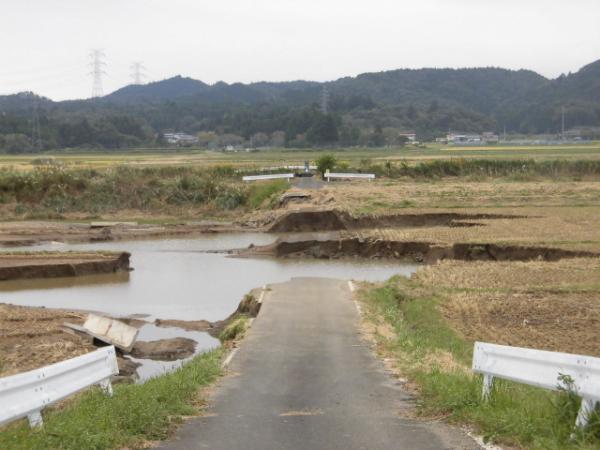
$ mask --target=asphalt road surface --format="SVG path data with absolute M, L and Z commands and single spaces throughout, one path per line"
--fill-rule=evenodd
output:
M 178 431 L 173 439 L 160 447 L 167 449 L 243 449 L 247 450 L 288 449 L 475 449 L 480 447 L 461 431 L 438 422 L 429 422 L 404 418 L 402 412 L 413 407 L 408 394 L 388 375 L 357 332 L 358 314 L 347 281 L 314 278 L 298 278 L 285 283 L 272 285 L 265 295 L 261 311 L 228 368 L 228 373 L 215 389 L 205 416 L 191 420 Z

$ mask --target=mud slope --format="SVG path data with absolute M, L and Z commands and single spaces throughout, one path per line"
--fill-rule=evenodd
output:
M 491 214 L 432 213 L 414 214 L 401 214 L 377 216 L 368 216 L 354 217 L 342 211 L 334 210 L 306 210 L 289 212 L 281 216 L 269 227 L 268 232 L 306 232 L 350 230 L 368 228 L 397 227 L 429 227 L 433 226 L 458 227 L 482 226 L 482 224 L 464 221 L 499 219 L 513 219 L 520 218 L 524 216 Z
M 239 256 L 308 257 L 326 259 L 334 259 L 346 257 L 407 259 L 419 262 L 433 262 L 445 259 L 453 259 L 469 261 L 528 261 L 532 260 L 555 261 L 565 258 L 592 257 L 600 257 L 597 253 L 581 251 L 573 251 L 544 247 L 489 244 L 457 243 L 452 245 L 442 245 L 424 242 L 389 241 L 378 239 L 345 238 L 347 239 L 321 241 L 315 240 L 293 241 L 278 240 L 274 243 L 269 245 L 250 248 L 242 251 Z
M 129 253 L 123 252 L 119 253 L 57 253 L 21 254 L 17 253 L 9 254 L 0 254 L 0 281 L 10 280 L 40 278 L 72 277 L 86 275 L 117 272 L 130 270 Z

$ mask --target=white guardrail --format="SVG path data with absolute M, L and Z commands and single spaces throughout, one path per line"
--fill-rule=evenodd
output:
M 375 179 L 375 174 L 357 173 L 331 173 L 329 172 L 325 173 L 328 183 L 330 180 L 330 178 L 343 178 L 341 179 L 347 178 L 352 178 L 367 179 L 370 181 L 371 179 Z
M 532 349 L 476 342 L 474 347 L 473 364 L 473 371 L 484 375 L 483 386 L 483 399 L 489 399 L 495 377 L 552 390 L 557 390 L 561 387 L 565 388 L 565 378 L 572 382 L 572 390 L 583 399 L 576 421 L 576 426 L 583 427 L 587 425 L 589 416 L 594 410 L 600 399 L 600 358 Z
M 283 174 L 279 174 L 259 175 L 243 176 L 243 181 L 255 181 L 259 180 L 282 179 L 288 179 L 294 178 L 294 174 L 292 173 L 287 173 Z
M 41 410 L 46 407 L 94 384 L 99 384 L 107 395 L 112 395 L 112 388 L 109 377 L 119 373 L 114 346 L 108 346 L 81 356 L 67 360 L 38 369 L 11 376 L 0 378 L 0 425 L 22 418 L 27 417 L 31 427 L 38 427 L 43 424 Z

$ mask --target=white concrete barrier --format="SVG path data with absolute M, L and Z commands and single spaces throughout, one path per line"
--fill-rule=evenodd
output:
M 16 375 L 0 378 L 0 425 L 22 418 L 27 417 L 31 427 L 40 427 L 43 423 L 41 413 L 42 409 L 94 384 L 99 384 L 107 395 L 112 395 L 111 376 L 119 373 L 114 346 L 109 346 L 78 357 L 67 360 L 38 369 Z
M 557 390 L 561 387 L 565 388 L 565 380 L 572 382 L 571 387 L 583 400 L 576 422 L 576 426 L 581 427 L 586 426 L 589 416 L 600 400 L 600 358 L 532 349 L 476 342 L 474 347 L 473 364 L 473 371 L 484 375 L 483 390 L 483 398 L 488 399 L 491 393 L 494 378 L 496 377 L 520 383 L 552 390 Z
M 287 173 L 283 174 L 279 174 L 259 175 L 243 176 L 243 181 L 254 181 L 260 180 L 283 179 L 288 179 L 294 178 L 294 174 L 292 173 Z
M 331 178 L 348 179 L 354 178 L 363 179 L 367 179 L 369 182 L 371 179 L 375 179 L 375 174 L 355 173 L 333 173 L 327 172 L 326 171 L 325 176 L 326 177 L 328 182 L 329 182 Z

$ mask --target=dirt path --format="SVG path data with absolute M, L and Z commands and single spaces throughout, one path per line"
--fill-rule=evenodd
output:
M 174 439 L 160 447 L 168 449 L 356 449 L 473 449 L 479 447 L 461 432 L 440 423 L 430 423 L 404 418 L 402 413 L 413 406 L 407 394 L 384 373 L 383 367 L 358 335 L 357 326 L 358 315 L 346 281 L 314 278 L 298 278 L 286 283 L 275 285 L 266 293 L 261 312 L 231 363 L 229 374 L 222 381 L 205 416 L 187 423 L 177 434 Z

